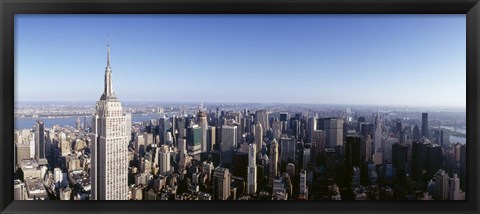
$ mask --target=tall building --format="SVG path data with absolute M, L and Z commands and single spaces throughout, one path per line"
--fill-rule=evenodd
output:
M 214 197 L 215 200 L 226 200 L 230 197 L 231 175 L 228 169 L 227 168 L 217 167 L 214 171 L 213 179 Z
M 207 120 L 207 113 L 201 109 L 198 111 L 197 118 L 197 122 L 201 128 L 202 133 L 201 146 L 201 152 L 204 153 L 208 151 L 207 134 L 208 125 Z
M 256 156 L 256 145 L 254 144 L 249 144 L 248 161 L 248 183 L 247 192 L 248 194 L 252 194 L 256 193 L 257 185 L 257 175 Z
M 268 114 L 266 110 L 264 109 L 260 110 L 257 110 L 255 116 L 256 114 L 256 123 L 260 123 L 262 126 L 263 130 L 268 130 L 269 126 Z
M 436 200 L 448 200 L 449 194 L 449 177 L 447 173 L 443 170 L 442 171 L 441 169 L 437 171 L 435 175 L 435 193 L 434 195 Z
M 308 195 L 307 178 L 307 171 L 304 169 L 302 169 L 300 173 L 300 177 L 299 190 L 300 188 L 299 199 L 302 200 L 308 200 Z
M 311 117 L 308 119 L 308 123 L 307 138 L 307 143 L 312 143 L 313 139 L 314 132 L 317 128 L 317 118 L 315 117 Z
M 187 129 L 187 146 L 189 155 L 196 156 L 194 155 L 198 155 L 201 153 L 203 136 L 202 135 L 203 131 L 201 127 L 197 125 L 193 125 Z
M 420 141 L 421 139 L 421 135 L 419 127 L 416 125 L 415 125 L 413 129 L 413 140 L 416 141 Z
M 397 177 L 404 177 L 406 172 L 407 157 L 408 151 L 408 147 L 405 145 L 397 143 L 394 143 L 392 147 L 392 164 L 393 166 L 396 170 Z
M 131 127 L 131 124 L 127 124 L 126 114 L 123 113 L 122 104 L 117 98 L 114 92 L 112 77 L 112 70 L 110 64 L 110 46 L 107 41 L 107 65 L 105 69 L 104 91 L 100 99 L 96 104 L 96 111 L 92 120 L 92 128 L 93 128 L 91 148 L 91 199 L 96 200 L 128 200 L 128 144 L 127 127 Z
M 361 146 L 361 141 L 360 137 L 347 137 L 345 147 L 345 152 L 346 160 L 347 164 L 351 167 L 356 166 L 360 166 L 361 162 L 361 154 L 362 152 L 360 148 Z
M 281 138 L 280 143 L 281 148 L 280 149 L 280 153 L 282 165 L 282 167 L 287 165 L 289 163 L 295 163 L 296 157 L 296 140 L 293 138 Z
M 76 129 L 79 130 L 81 129 L 81 124 L 80 117 L 77 117 L 76 122 Z
M 38 120 L 36 121 L 35 140 L 35 148 L 36 152 L 35 153 L 35 157 L 37 160 L 44 159 L 45 159 L 45 131 L 44 122 L 40 120 Z
M 216 127 L 214 126 L 209 126 L 207 130 L 207 151 L 209 151 L 209 152 L 213 150 L 216 143 Z
M 422 136 L 428 139 L 429 138 L 428 123 L 428 113 L 422 113 L 422 127 L 421 132 Z
M 341 118 L 320 118 L 319 121 L 318 125 L 318 129 L 323 130 L 324 130 L 325 136 L 325 141 L 326 147 L 332 147 L 339 146 L 343 145 L 343 119 Z
M 221 143 L 221 150 L 222 162 L 227 165 L 232 163 L 233 157 L 233 152 L 237 145 L 237 126 L 222 125 L 224 126 L 222 126 Z
M 461 200 L 460 196 L 461 192 L 460 187 L 460 180 L 457 175 L 457 174 L 454 173 L 453 176 L 453 178 L 450 178 L 449 183 L 449 188 L 450 186 L 449 193 L 449 199 L 452 200 Z
M 310 164 L 311 158 L 311 152 L 310 148 L 304 148 L 303 151 L 303 169 L 307 169 L 309 162 Z M 292 175 L 291 177 L 293 177 Z
M 312 150 L 312 155 L 314 162 L 317 162 L 318 156 L 322 154 L 325 150 L 325 132 L 322 130 L 316 130 L 313 132 L 312 143 L 311 142 Z
M 422 143 L 417 141 L 418 142 L 413 142 L 412 147 L 412 176 L 414 180 L 422 180 L 423 176 L 426 175 L 427 163 L 426 165 L 427 159 L 426 155 L 427 151 L 427 144 Z
M 374 150 L 376 151 L 380 150 L 382 146 L 381 142 L 382 138 L 382 130 L 380 117 L 378 113 L 378 111 L 376 116 L 375 123 L 375 129 L 374 146 Z
M 260 152 L 262 148 L 263 138 L 263 129 L 261 123 L 257 123 L 255 126 L 255 139 L 256 151 L 259 152 Z
M 159 169 L 159 174 L 164 175 L 170 171 L 170 147 L 167 145 L 161 145 L 158 151 L 158 159 L 157 157 Z
M 30 159 L 30 146 L 28 142 L 20 142 L 15 144 L 16 150 L 16 155 L 15 153 L 16 158 L 16 162 L 17 164 L 21 163 L 22 160 Z
M 278 144 L 276 140 L 274 138 L 270 145 L 270 149 L 269 164 L 269 179 L 272 181 L 278 174 Z

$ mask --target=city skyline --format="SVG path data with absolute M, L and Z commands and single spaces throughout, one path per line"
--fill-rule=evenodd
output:
M 97 100 L 102 83 L 102 71 L 105 55 L 105 39 L 107 32 L 111 34 L 113 79 L 121 101 L 144 101 L 153 100 L 201 102 L 240 102 L 299 103 L 378 105 L 447 106 L 465 107 L 466 99 L 465 40 L 465 15 L 284 15 L 160 15 L 154 16 L 98 15 L 21 15 L 16 18 L 16 36 L 15 78 L 17 82 L 15 90 L 15 102 L 30 101 L 52 101 Z M 420 46 L 410 51 L 401 41 Z M 357 29 L 356 38 L 344 38 Z M 373 60 L 374 56 L 383 57 L 381 62 Z M 48 46 L 49 54 L 41 54 Z M 150 29 L 153 25 L 162 29 Z M 297 80 L 291 76 L 297 74 Z M 331 75 L 335 71 L 340 74 Z

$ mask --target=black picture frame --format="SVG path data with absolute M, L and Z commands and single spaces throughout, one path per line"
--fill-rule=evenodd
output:
M 312 212 L 319 213 L 370 213 L 374 212 L 387 213 L 422 213 L 426 212 L 445 213 L 478 213 L 478 179 L 480 150 L 476 143 L 480 142 L 479 127 L 480 55 L 480 4 L 478 0 L 355 0 L 250 0 L 246 1 L 226 0 L 139 0 L 100 1 L 86 0 L 82 1 L 54 0 L 35 1 L 31 0 L 0 0 L 1 21 L 0 26 L 1 31 L 0 114 L 0 213 L 72 213 L 76 212 L 87 213 L 148 213 L 152 212 L 179 213 L 243 212 L 286 213 Z M 167 202 L 131 201 L 13 201 L 13 157 L 14 101 L 14 14 L 157 14 L 155 13 L 178 14 L 255 14 L 259 13 L 272 14 L 314 14 L 318 13 L 335 14 L 466 14 L 467 106 L 467 140 L 468 144 L 467 155 L 467 187 L 465 201 L 321 201 L 315 202 L 286 201 L 282 202 L 272 201 L 171 201 Z

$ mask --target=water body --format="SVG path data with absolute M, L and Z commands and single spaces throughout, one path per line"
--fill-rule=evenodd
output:
M 14 125 L 15 129 L 30 129 L 34 128 L 37 120 L 41 120 L 45 123 L 45 128 L 50 128 L 56 125 L 64 126 L 68 125 L 74 127 L 76 126 L 76 122 L 77 118 L 76 116 L 71 116 L 73 117 L 51 118 L 15 118 L 14 121 Z M 141 114 L 132 114 L 132 122 L 141 122 L 148 121 L 151 119 L 158 119 L 159 115 L 160 114 L 149 114 L 145 115 Z M 88 124 L 91 123 L 91 116 L 87 116 L 86 121 Z M 81 116 L 80 119 L 81 124 L 83 124 L 84 118 L 85 117 Z
M 440 126 L 441 128 L 449 130 L 453 132 L 454 131 L 458 132 L 459 133 L 466 134 L 466 129 L 460 128 L 456 128 L 448 126 Z

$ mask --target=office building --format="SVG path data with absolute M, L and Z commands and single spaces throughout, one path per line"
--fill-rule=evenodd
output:
M 392 147 L 392 164 L 393 166 L 396 170 L 397 177 L 405 177 L 406 171 L 407 159 L 408 151 L 408 147 L 405 145 L 397 143 L 394 143 Z
M 304 168 L 300 173 L 300 177 L 299 190 L 300 188 L 299 196 L 299 200 L 308 200 L 308 195 L 307 178 L 307 172 Z
M 274 138 L 273 140 L 270 144 L 269 154 L 269 178 L 272 179 L 276 176 L 278 175 L 278 144 L 276 140 Z
M 201 152 L 204 153 L 208 151 L 207 134 L 208 125 L 207 120 L 207 114 L 203 109 L 199 109 L 198 113 L 197 114 L 197 122 L 201 129 L 202 134 L 201 143 Z
M 231 164 L 233 159 L 233 152 L 234 150 L 237 146 L 237 126 L 223 125 L 222 128 L 222 132 L 221 137 L 222 135 L 221 150 L 222 162 L 227 165 Z
M 257 175 L 256 156 L 256 145 L 254 144 L 249 144 L 248 159 L 248 180 L 247 193 L 251 195 L 251 194 L 255 194 L 257 190 Z
M 231 175 L 228 169 L 227 168 L 217 167 L 214 171 L 213 179 L 214 197 L 215 200 L 227 200 L 230 196 L 231 179 Z
M 428 128 L 429 130 L 428 121 L 428 113 L 422 113 L 422 127 L 421 132 L 422 136 L 428 139 L 429 137 L 429 132 Z
M 105 71 L 104 91 L 100 99 L 96 104 L 96 108 L 92 123 L 93 132 L 91 136 L 92 140 L 91 147 L 91 199 L 96 200 L 126 200 L 129 198 L 128 193 L 128 148 L 129 138 L 126 134 L 127 127 L 132 125 L 127 123 L 126 114 L 123 113 L 122 104 L 117 98 L 114 92 L 112 77 L 112 70 L 110 64 L 110 46 L 107 41 L 107 64 Z
M 44 159 L 46 158 L 45 153 L 45 131 L 44 122 L 40 120 L 37 120 L 36 122 L 35 135 L 35 148 L 36 152 L 35 153 L 35 157 L 37 160 Z
M 422 137 L 421 134 L 419 127 L 416 124 L 413 129 L 413 141 L 420 141 Z
M 260 110 L 257 110 L 255 114 L 256 119 L 256 123 L 260 123 L 263 130 L 267 130 L 269 129 L 269 125 L 268 114 L 266 110 L 264 109 Z
M 311 158 L 311 152 L 310 148 L 304 148 L 303 151 L 303 169 L 307 169 L 309 162 L 310 164 Z
M 200 154 L 201 153 L 203 136 L 202 137 L 203 131 L 201 127 L 197 125 L 194 125 L 186 129 L 187 133 L 187 137 L 186 139 L 187 143 L 187 146 L 188 154 L 192 156 L 195 156 Z
M 435 191 L 434 198 L 437 200 L 448 200 L 449 195 L 450 191 L 449 186 L 449 177 L 447 173 L 443 170 L 442 171 L 441 169 L 437 171 L 435 175 Z
M 307 138 L 307 143 L 312 143 L 313 139 L 314 132 L 317 128 L 317 118 L 315 117 L 311 117 L 308 119 L 308 123 Z
M 281 161 L 284 168 L 288 163 L 295 163 L 296 157 L 296 142 L 294 138 L 281 138 L 280 143 L 280 151 Z
M 271 128 L 273 133 L 273 137 L 278 140 L 281 138 L 282 132 L 282 122 L 277 119 L 275 119 L 272 123 L 272 128 Z
M 157 157 L 159 169 L 158 173 L 161 175 L 164 175 L 171 171 L 170 170 L 171 166 L 170 165 L 170 147 L 167 145 L 161 145 L 158 150 L 158 159 Z
M 257 123 L 255 126 L 255 140 L 256 150 L 257 152 L 261 152 L 263 141 L 263 127 L 261 123 Z
M 361 140 L 360 137 L 347 137 L 345 147 L 345 151 L 346 161 L 349 167 L 358 166 L 360 166 L 361 160 L 361 154 L 362 152 L 360 148 L 361 144 Z
M 325 144 L 325 132 L 322 130 L 315 130 L 313 133 L 311 146 L 312 150 L 311 151 L 314 162 L 317 162 L 319 156 L 324 152 L 326 147 Z
M 216 127 L 214 126 L 208 126 L 207 133 L 207 151 L 210 152 L 215 148 L 216 142 Z
M 457 174 L 454 173 L 452 178 L 450 178 L 449 183 L 449 199 L 452 200 L 462 200 L 461 195 L 460 184 L 460 180 L 457 175 Z
M 324 130 L 325 134 L 325 147 L 332 147 L 339 146 L 343 145 L 343 123 L 344 123 L 342 118 L 320 118 L 319 121 L 318 125 L 318 129 L 323 130 Z
M 375 121 L 375 130 L 374 145 L 374 149 L 375 151 L 379 151 L 381 149 L 382 145 L 382 125 L 381 121 L 380 116 L 377 111 L 377 113 Z

